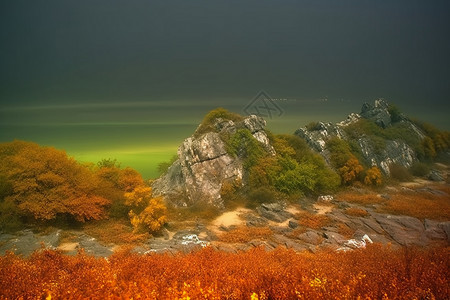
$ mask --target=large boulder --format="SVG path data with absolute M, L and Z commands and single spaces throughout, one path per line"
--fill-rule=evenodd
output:
M 197 132 L 182 143 L 177 152 L 178 158 L 163 176 L 156 180 L 153 184 L 153 194 L 165 196 L 167 200 L 178 206 L 189 206 L 199 202 L 203 202 L 219 207 L 223 207 L 223 201 L 221 195 L 222 186 L 225 182 L 242 183 L 244 176 L 243 159 L 228 153 L 225 139 L 240 129 L 248 129 L 256 140 L 260 142 L 264 149 L 269 153 L 276 154 L 264 130 L 265 120 L 260 117 L 252 115 L 239 122 L 218 118 L 214 120 L 211 131 L 201 134 Z

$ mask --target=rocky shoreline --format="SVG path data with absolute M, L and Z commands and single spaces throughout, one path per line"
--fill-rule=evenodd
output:
M 410 216 L 381 213 L 377 210 L 375 205 L 363 205 L 347 202 L 343 199 L 334 199 L 330 195 L 314 201 L 308 200 L 302 205 L 313 215 L 324 215 L 329 223 L 319 228 L 305 228 L 299 230 L 298 205 L 285 205 L 278 203 L 263 203 L 254 210 L 241 208 L 233 211 L 226 212 L 212 221 L 186 222 L 185 227 L 179 230 L 163 230 L 161 236 L 152 237 L 142 244 L 134 246 L 132 251 L 142 254 L 188 252 L 208 246 L 220 251 L 233 252 L 245 251 L 254 247 L 263 247 L 268 251 L 281 247 L 291 248 L 296 251 L 309 251 L 314 252 L 320 249 L 327 248 L 339 251 L 363 247 L 367 243 L 389 244 L 395 247 L 408 246 L 450 245 L 450 220 L 421 219 Z M 12 251 L 19 255 L 28 256 L 35 251 L 44 248 L 57 249 L 68 255 L 76 255 L 82 248 L 85 254 L 103 257 L 108 257 L 121 247 L 115 244 L 106 244 L 80 230 L 70 230 L 71 242 L 63 241 L 64 230 L 55 228 L 47 233 L 35 233 L 30 228 L 13 234 L 0 234 L 0 255 L 4 255 L 7 251 Z M 220 240 L 222 234 L 242 227 L 249 228 L 269 228 L 272 233 L 269 237 L 249 239 L 247 242 L 227 243 Z M 363 216 L 352 216 L 345 212 L 350 208 L 363 210 L 368 213 Z M 343 234 L 340 229 L 343 225 L 351 231 L 351 236 Z

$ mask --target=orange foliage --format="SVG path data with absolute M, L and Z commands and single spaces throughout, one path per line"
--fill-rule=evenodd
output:
M 143 211 L 136 215 L 132 209 L 129 214 L 130 215 L 131 223 L 136 229 L 143 227 L 148 231 L 154 232 L 159 230 L 167 221 L 167 209 L 163 202 L 162 197 L 160 197 L 150 199 L 147 205 Z
M 299 213 L 295 216 L 300 220 L 298 221 L 299 225 L 313 229 L 319 229 L 330 224 L 331 223 L 331 219 L 327 216 L 322 214 L 318 214 L 312 213 L 305 211 L 303 211 Z
M 450 196 L 447 194 L 435 194 L 424 191 L 415 191 L 411 192 L 404 192 L 392 195 L 390 199 L 384 203 L 384 204 L 380 209 L 381 211 L 396 214 L 403 214 L 423 219 L 427 218 L 445 220 L 450 219 Z
M 362 194 L 354 192 L 341 192 L 336 197 L 339 201 L 343 201 L 347 202 L 360 204 L 364 205 L 371 204 L 377 204 L 385 201 L 387 200 L 378 195 L 373 193 Z
M 107 244 L 111 243 L 116 244 L 132 244 L 136 245 L 147 241 L 150 237 L 150 233 L 144 233 L 138 234 L 133 232 L 133 228 L 129 224 L 125 224 L 126 221 L 108 219 L 85 224 L 83 229 L 86 234 L 90 235 Z
M 367 185 L 371 185 L 380 186 L 382 183 L 382 174 L 379 168 L 375 166 L 374 166 L 367 170 L 366 175 L 364 179 L 364 183 Z
M 102 219 L 105 215 L 105 209 L 111 202 L 97 193 L 97 179 L 88 167 L 79 164 L 72 158 L 68 157 L 65 152 L 48 147 L 41 147 L 34 143 L 19 141 L 8 143 L 0 144 L 0 173 L 12 187 L 10 194 L 5 196 L 5 200 L 16 204 L 21 214 L 30 215 L 36 219 L 47 220 L 55 218 L 59 214 L 69 214 L 79 221 L 83 222 L 90 219 Z
M 361 208 L 354 207 L 350 207 L 350 208 L 345 209 L 345 214 L 352 216 L 360 217 L 364 217 L 369 215 L 369 213 L 365 210 Z
M 351 158 L 347 160 L 347 161 L 343 167 L 339 168 L 339 172 L 343 181 L 343 183 L 348 184 L 356 180 L 358 176 L 364 169 L 355 156 L 351 156 Z
M 339 201 L 343 201 L 365 205 L 378 204 L 377 209 L 379 212 L 412 216 L 421 219 L 427 218 L 441 220 L 448 220 L 450 217 L 450 188 L 443 186 L 445 187 L 431 187 L 429 190 L 425 189 L 421 189 L 406 191 L 402 191 L 390 193 L 388 197 L 384 198 L 374 193 L 360 194 L 353 192 L 343 192 L 338 194 L 337 198 Z
M 249 242 L 256 239 L 268 239 L 272 235 L 272 231 L 267 227 L 253 227 L 241 226 L 237 228 L 221 234 L 219 238 L 221 242 L 232 243 L 244 243 Z
M 356 230 L 352 229 L 347 225 L 343 223 L 338 223 L 335 225 L 337 228 L 337 232 L 345 237 L 349 238 L 350 239 L 354 234 Z
M 9 254 L 0 258 L 0 299 L 34 299 L 38 298 L 71 299 L 244 299 L 446 299 L 450 293 L 449 287 L 450 269 L 450 248 L 439 248 L 424 250 L 409 248 L 397 250 L 377 245 L 370 245 L 366 248 L 347 252 L 337 252 L 299 253 L 281 248 L 266 253 L 261 247 L 236 254 L 214 251 L 211 247 L 190 254 L 162 255 L 149 255 L 143 256 L 127 252 L 123 252 L 112 255 L 109 259 L 96 258 L 80 254 L 74 257 L 66 256 L 54 251 L 43 251 L 35 253 L 28 259 Z

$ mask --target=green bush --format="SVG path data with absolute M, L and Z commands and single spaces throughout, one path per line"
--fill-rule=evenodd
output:
M 166 173 L 171 165 L 178 159 L 178 157 L 177 155 L 173 155 L 169 161 L 159 163 L 157 169 L 159 174 L 162 175 Z
M 412 180 L 413 179 L 412 175 L 408 172 L 408 169 L 401 165 L 396 163 L 394 163 L 389 166 L 391 178 L 402 182 L 407 182 Z
M 236 158 L 238 156 L 244 159 L 244 167 L 247 169 L 256 164 L 259 158 L 263 157 L 266 153 L 262 146 L 260 142 L 256 140 L 248 129 L 239 129 L 226 141 L 227 147 L 227 152 Z
M 272 203 L 276 201 L 277 199 L 277 194 L 272 188 L 268 187 L 261 187 L 261 188 L 250 190 L 248 194 L 248 202 L 246 205 L 247 208 L 255 208 L 259 205 L 263 203 Z
M 217 109 L 210 111 L 204 118 L 202 122 L 198 128 L 197 129 L 194 135 L 196 136 L 200 136 L 202 134 L 212 131 L 216 131 L 216 129 L 212 126 L 214 125 L 214 121 L 218 118 L 229 120 L 236 122 L 243 121 L 244 117 L 238 114 L 229 111 L 223 108 L 217 108 Z
M 293 135 L 279 135 L 275 136 L 270 134 L 269 138 L 277 153 L 277 157 L 267 157 L 260 159 L 259 163 L 252 168 L 250 179 L 254 186 L 273 186 L 279 191 L 288 195 L 299 194 L 314 194 L 333 191 L 339 186 L 340 182 L 339 176 L 327 166 L 323 158 L 311 150 L 303 139 Z
M 336 169 L 338 169 L 344 166 L 348 160 L 352 158 L 353 155 L 349 144 L 345 141 L 336 137 L 335 137 L 328 140 L 326 146 L 327 148 L 330 153 L 330 157 L 332 166 Z
M 429 174 L 430 170 L 430 167 L 426 164 L 422 162 L 416 162 L 410 167 L 409 172 L 413 175 L 419 177 L 423 177 Z
M 391 117 L 391 121 L 392 123 L 396 123 L 402 120 L 402 115 L 399 109 L 395 105 L 389 104 L 388 109 L 388 111 Z
M 311 122 L 309 123 L 305 126 L 308 131 L 316 131 L 321 129 L 321 126 L 319 122 Z

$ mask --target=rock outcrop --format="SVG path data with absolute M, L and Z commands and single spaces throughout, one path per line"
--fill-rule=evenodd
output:
M 178 158 L 168 170 L 167 173 L 153 183 L 153 195 L 163 195 L 169 201 L 178 206 L 189 206 L 195 203 L 202 202 L 219 207 L 223 207 L 223 201 L 220 194 L 222 186 L 225 182 L 241 183 L 245 177 L 242 158 L 228 153 L 225 139 L 235 133 L 240 129 L 248 129 L 252 135 L 263 147 L 269 153 L 276 154 L 264 130 L 266 123 L 263 118 L 253 115 L 237 122 L 220 118 L 215 119 L 210 132 L 199 134 L 199 130 L 192 136 L 184 140 L 177 153 Z
M 297 130 L 295 134 L 306 140 L 310 147 L 324 156 L 327 161 L 330 162 L 329 155 L 326 149 L 326 142 L 331 138 L 335 137 L 352 142 L 359 147 L 359 151 L 368 165 L 379 167 L 386 176 L 390 174 L 389 166 L 394 163 L 409 168 L 417 158 L 417 154 L 413 148 L 403 139 L 399 138 L 390 140 L 383 138 L 383 142 L 382 149 L 373 143 L 369 136 L 365 135 L 360 136 L 355 140 L 346 133 L 346 127 L 357 122 L 362 118 L 372 121 L 380 127 L 386 129 L 392 125 L 392 117 L 389 111 L 389 104 L 385 101 L 381 99 L 375 101 L 374 105 L 366 103 L 362 106 L 361 114 L 352 113 L 345 120 L 335 124 L 329 123 L 319 123 L 311 129 L 304 127 Z M 413 139 L 420 140 L 424 139 L 424 134 L 417 126 L 402 115 L 398 116 L 396 122 L 401 122 L 403 127 Z

